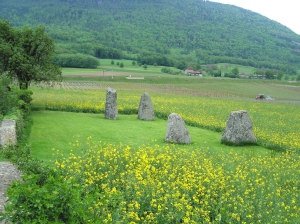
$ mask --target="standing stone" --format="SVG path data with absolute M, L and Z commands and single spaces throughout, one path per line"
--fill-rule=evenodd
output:
M 118 119 L 118 115 L 117 100 L 117 94 L 116 90 L 115 90 L 111 88 L 107 88 L 106 97 L 105 114 L 105 118 L 110 119 L 114 119 L 114 120 Z
M 190 135 L 187 129 L 186 128 L 185 123 L 181 116 L 175 113 L 171 113 L 168 118 L 167 131 L 165 138 L 165 142 L 180 143 L 189 144 L 191 143 L 190 136 Z
M 228 143 L 238 145 L 248 143 L 252 143 L 252 144 L 257 142 L 257 140 L 253 133 L 252 122 L 252 121 L 249 116 L 247 111 L 243 110 L 239 110 L 241 111 L 233 111 L 230 115 L 227 121 L 226 128 L 223 134 L 222 133 L 222 138 L 221 142 L 224 143 Z
M 138 112 L 138 119 L 143 120 L 153 120 L 155 119 L 154 115 L 154 111 L 152 101 L 148 93 L 145 92 L 141 97 L 140 100 Z
M 0 129 L 0 145 L 4 148 L 6 145 L 11 144 L 15 145 L 17 142 L 16 125 L 16 124 L 15 120 L 4 119 L 1 124 Z

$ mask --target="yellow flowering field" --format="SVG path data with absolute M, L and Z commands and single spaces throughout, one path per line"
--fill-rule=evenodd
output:
M 244 154 L 231 152 L 227 153 L 217 153 L 209 148 L 201 148 L 186 150 L 171 144 L 134 147 L 122 145 L 116 146 L 99 142 L 93 143 L 90 136 L 86 144 L 76 143 L 73 147 L 80 147 L 80 154 L 71 153 L 69 157 L 56 160 L 56 171 L 63 176 L 65 181 L 75 188 L 79 186 L 85 188 L 85 195 L 82 195 L 82 199 L 95 197 L 87 207 L 86 214 L 89 214 L 91 223 L 297 223 L 300 217 L 300 170 L 299 155 L 289 152 L 254 157 L 246 152 Z
M 150 94 L 154 107 L 156 117 L 165 118 L 172 112 L 180 114 L 187 124 L 217 131 L 223 131 L 231 111 L 247 110 L 253 122 L 254 132 L 260 143 L 268 147 L 281 149 L 282 152 L 269 151 L 258 156 L 247 150 L 243 151 L 229 150 L 217 151 L 209 147 L 195 145 L 185 148 L 170 144 L 157 145 L 157 142 L 146 145 L 115 145 L 99 142 L 93 142 L 90 136 L 85 144 L 78 141 L 70 144 L 74 147 L 69 156 L 64 157 L 63 149 L 55 150 L 55 170 L 72 189 L 81 189 L 78 205 L 86 207 L 85 215 L 90 223 L 246 223 L 297 223 L 300 218 L 300 167 L 299 158 L 300 140 L 299 136 L 300 124 L 299 105 L 285 102 L 248 100 L 231 97 L 213 97 L 176 91 L 176 86 L 170 90 L 165 86 L 149 88 L 142 86 L 123 85 L 119 83 L 111 87 L 117 89 L 119 113 L 128 114 L 137 113 L 140 97 L 145 91 Z M 33 107 L 52 110 L 97 113 L 104 113 L 106 87 L 92 90 L 87 89 L 83 91 L 79 85 L 78 89 L 56 88 L 45 89 L 33 88 Z
M 123 113 L 128 114 L 137 113 L 140 97 L 144 91 L 148 91 L 152 99 L 156 116 L 166 118 L 170 113 L 174 112 L 181 115 L 187 124 L 201 127 L 218 131 L 223 131 L 225 127 L 227 119 L 232 111 L 241 110 L 247 110 L 253 122 L 254 133 L 260 143 L 272 148 L 287 149 L 300 149 L 300 138 L 299 134 L 300 126 L 300 120 L 299 105 L 290 103 L 281 103 L 266 101 L 244 100 L 236 98 L 218 98 L 197 96 L 182 94 L 175 94 L 166 93 L 163 87 L 161 91 L 158 89 L 144 89 L 142 85 L 135 89 L 131 89 L 127 86 L 122 87 L 122 83 L 114 87 L 118 93 L 118 105 L 119 113 Z M 103 113 L 105 106 L 105 88 L 98 90 L 67 90 L 43 89 L 33 88 L 34 93 L 32 104 L 36 107 L 40 107 L 52 110 L 57 110 L 81 112 Z

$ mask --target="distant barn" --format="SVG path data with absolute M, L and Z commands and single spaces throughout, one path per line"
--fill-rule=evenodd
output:
M 186 69 L 185 71 L 185 75 L 198 76 L 202 76 L 201 72 L 199 71 L 195 71 L 190 69 Z
M 251 76 L 247 73 L 242 72 L 238 74 L 240 75 L 238 76 L 248 78 Z

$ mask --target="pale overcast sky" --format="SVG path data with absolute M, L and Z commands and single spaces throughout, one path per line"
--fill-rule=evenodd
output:
M 300 35 L 300 0 L 209 0 L 215 2 L 226 4 L 235 5 L 258 13 L 278 22 L 286 26 L 292 30 L 296 33 Z

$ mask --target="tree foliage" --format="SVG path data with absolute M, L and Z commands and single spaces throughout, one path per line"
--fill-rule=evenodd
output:
M 11 78 L 15 78 L 19 81 L 20 88 L 28 88 L 29 84 L 33 81 L 37 82 L 42 81 L 46 81 L 58 79 L 61 77 L 61 72 L 58 66 L 52 64 L 52 60 L 54 53 L 54 41 L 49 36 L 45 34 L 45 30 L 42 26 L 35 29 L 33 29 L 26 27 L 19 29 L 13 28 L 6 20 L 0 20 L 0 27 L 1 31 L 0 40 L 0 47 L 1 51 L 0 55 L 1 59 L 1 73 L 6 72 Z
M 5 116 L 9 114 L 12 114 L 17 113 L 18 109 L 20 112 L 21 110 L 23 115 L 25 115 L 30 112 L 30 103 L 32 99 L 31 96 L 33 94 L 31 90 L 25 90 L 16 88 L 12 83 L 10 78 L 5 75 L 0 75 L 0 124 L 4 115 Z
M 100 64 L 98 59 L 94 57 L 89 55 L 82 54 L 76 53 L 78 54 L 61 54 L 57 55 L 54 59 L 54 62 L 62 67 L 83 68 L 98 68 L 96 67 Z
M 133 55 L 140 54 L 141 64 L 174 65 L 178 62 L 168 62 L 161 57 L 152 60 L 144 55 L 145 51 L 157 56 L 164 55 L 171 59 L 177 57 L 177 61 L 194 62 L 199 61 L 204 64 L 228 63 L 246 65 L 259 68 L 263 67 L 283 70 L 293 75 L 299 67 L 300 55 L 300 36 L 278 23 L 256 13 L 233 6 L 208 1 L 196 0 L 175 1 L 159 0 L 152 1 L 108 0 L 89 0 L 85 1 L 63 0 L 26 0 L 22 1 L 13 0 L 0 2 L 0 13 L 15 25 L 20 26 L 26 24 L 47 26 L 47 33 L 57 41 L 59 53 L 80 53 L 89 54 L 99 58 L 117 58 L 122 57 L 122 52 L 129 52 Z
M 11 90 L 9 86 L 10 82 L 9 78 L 5 76 L 0 76 L 0 121 L 2 120 L 1 118 L 1 114 L 2 116 L 8 114 L 17 104 L 17 96 L 15 92 Z

